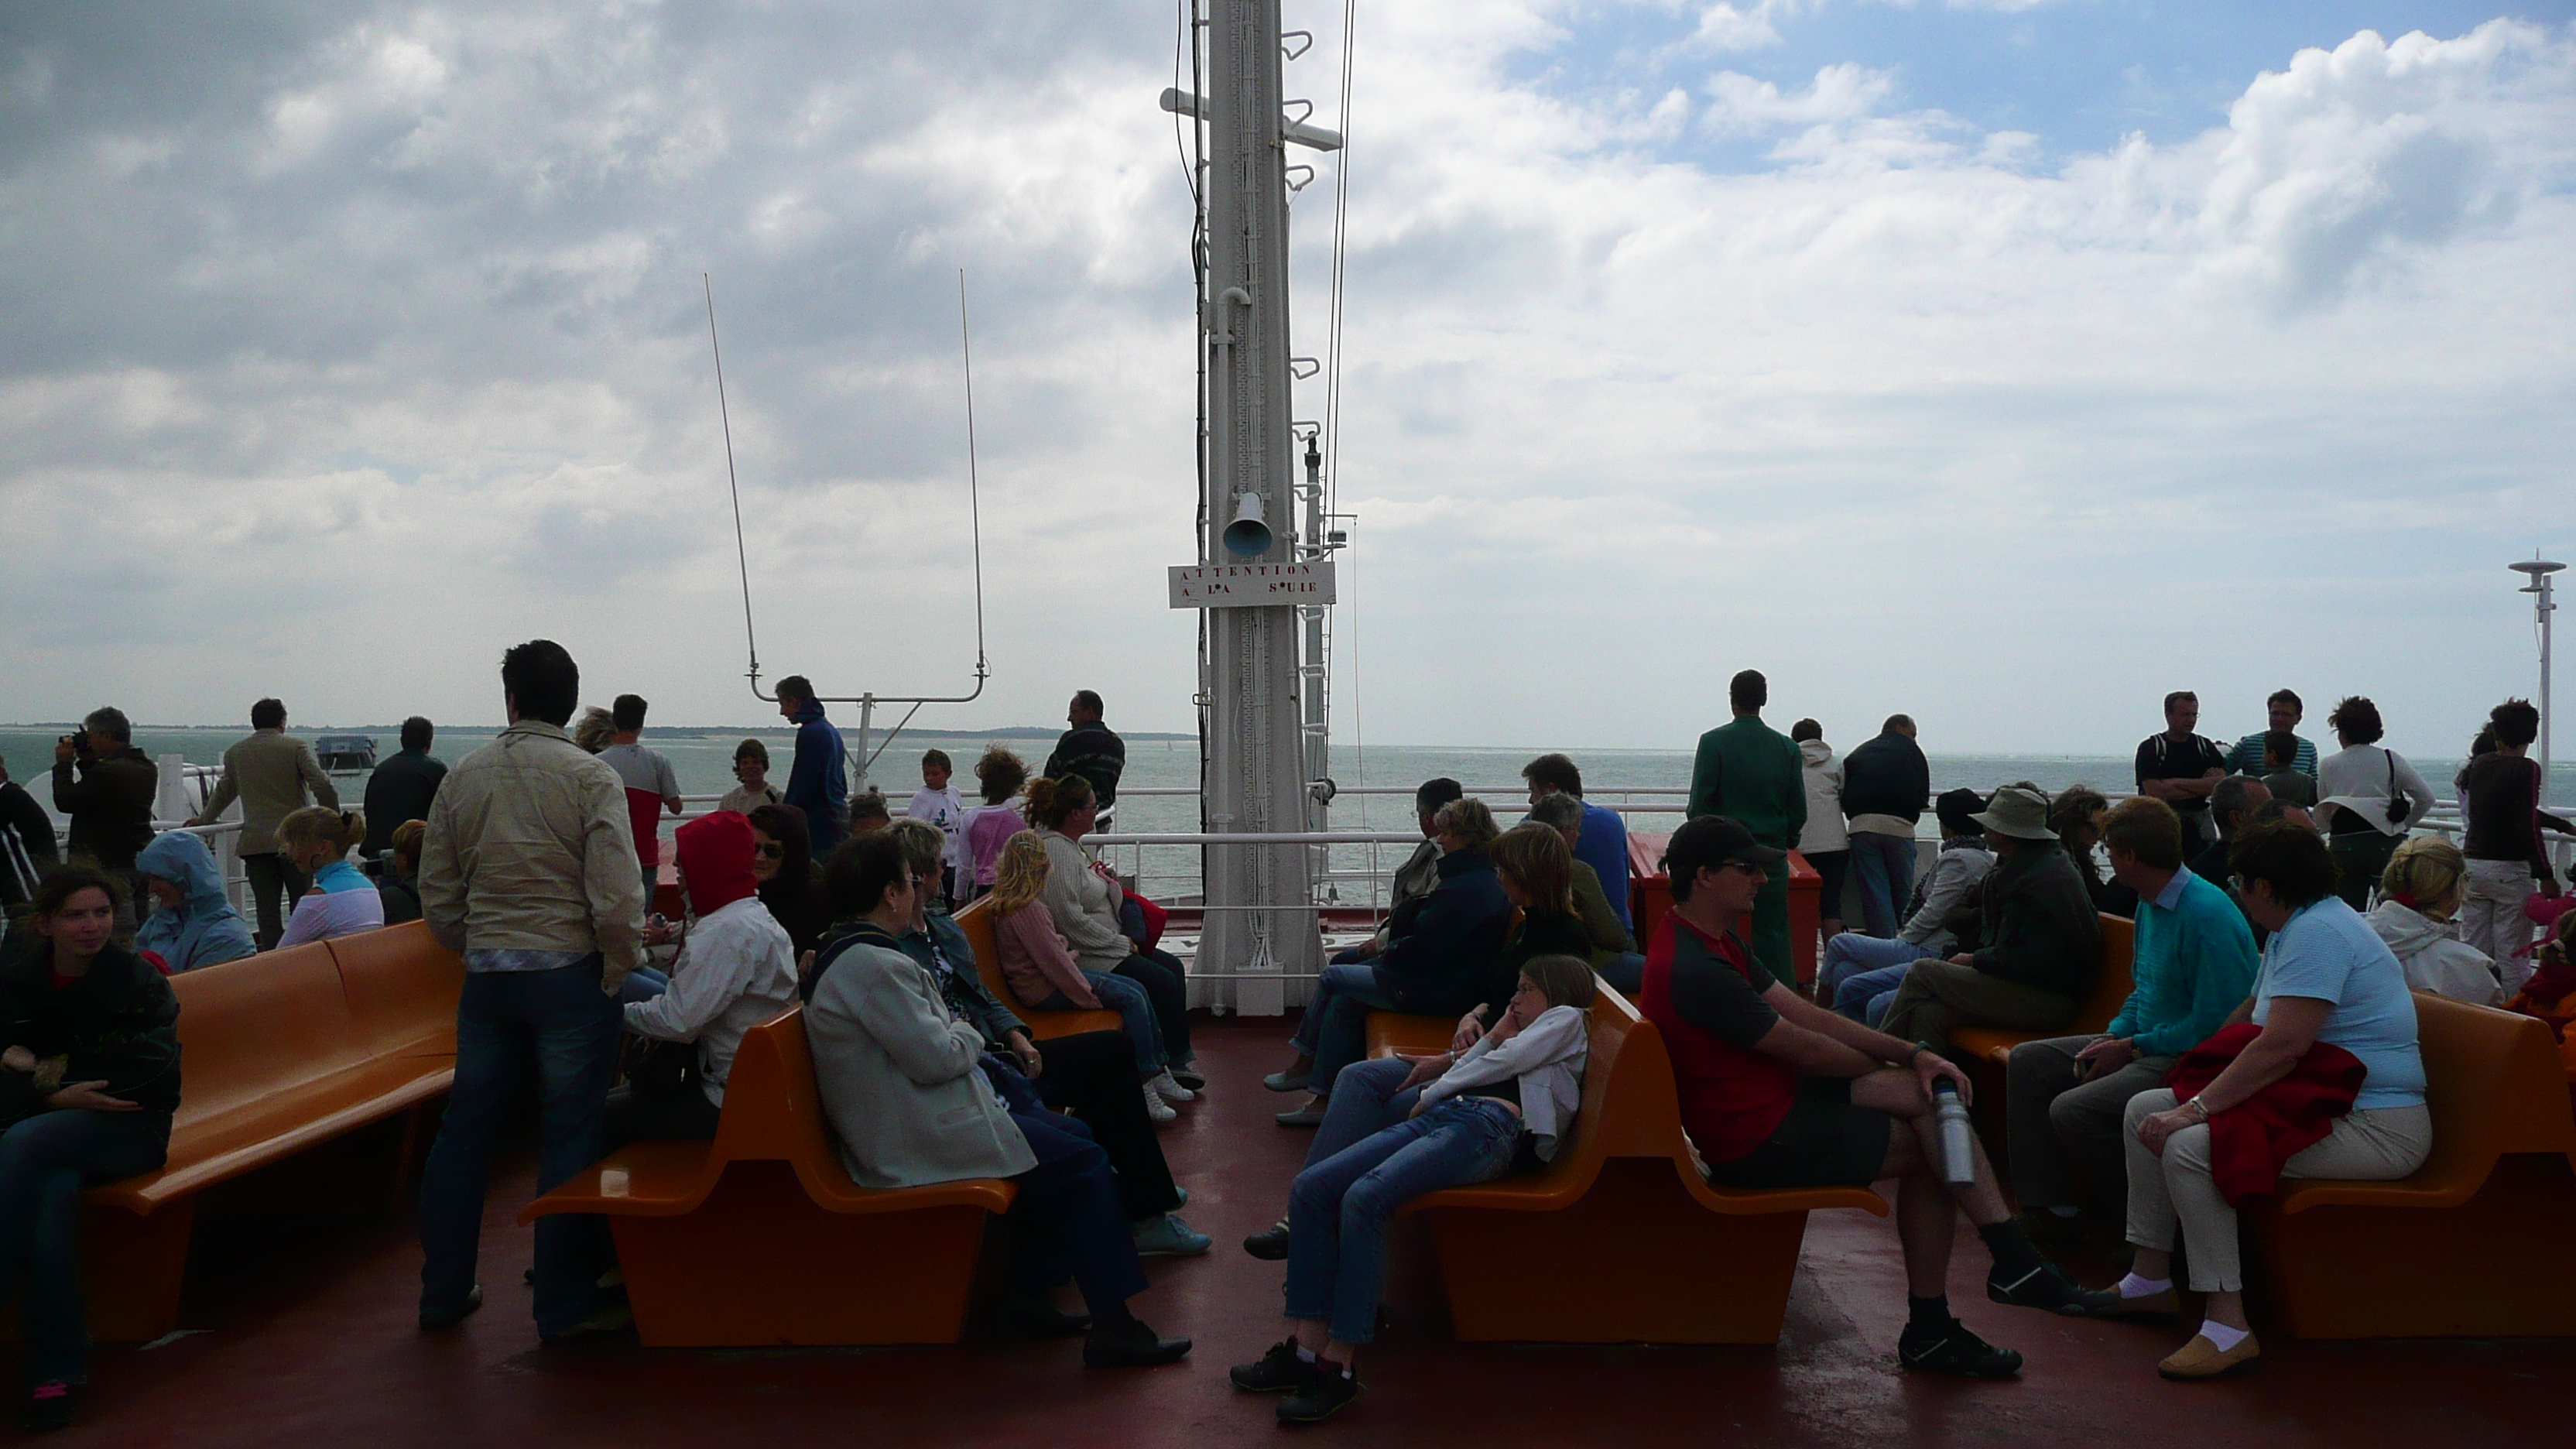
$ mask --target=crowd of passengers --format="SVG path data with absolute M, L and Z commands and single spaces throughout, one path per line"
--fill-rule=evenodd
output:
M 2531 706 L 2500 705 L 2460 781 L 2467 848 L 2410 831 L 2433 801 L 2359 697 L 2331 716 L 2344 750 L 2320 761 L 2285 690 L 2265 730 L 2228 750 L 2195 734 L 2197 700 L 2170 695 L 2166 731 L 2140 745 L 2134 798 L 2016 784 L 1938 797 L 1905 716 L 1839 762 L 1810 720 L 1781 736 L 1761 720 L 1768 686 L 1751 670 L 1732 681 L 1733 721 L 1700 740 L 1686 821 L 1663 853 L 1673 904 L 1640 948 L 1630 915 L 1628 835 L 1563 754 L 1528 764 L 1529 818 L 1507 829 L 1451 779 L 1416 792 L 1422 844 L 1398 871 L 1385 925 L 1324 968 L 1270 1090 L 1307 1095 L 1278 1122 L 1316 1132 L 1281 1218 L 1244 1247 L 1286 1265 L 1287 1338 L 1230 1376 L 1240 1390 L 1280 1393 L 1283 1423 L 1325 1419 L 1358 1395 L 1357 1356 L 1377 1331 L 1387 1221 L 1432 1190 L 1546 1169 L 1574 1131 L 1597 996 L 1614 989 L 1657 1026 L 1672 1060 L 1683 1126 L 1712 1183 L 1745 1189 L 1897 1184 L 1909 1310 L 1898 1353 L 1907 1370 L 2003 1378 L 2023 1362 L 1962 1325 L 1944 1296 L 1956 1213 L 1979 1231 L 1993 1302 L 2067 1315 L 2180 1315 L 2177 1252 L 2203 1317 L 2161 1373 L 2207 1379 L 2250 1366 L 2235 1206 L 2281 1178 L 2398 1179 L 2432 1147 L 2411 989 L 2552 1015 L 2576 980 L 2545 854 Z M 1132 1314 L 1145 1256 L 1204 1254 L 1154 1130 L 1199 1096 L 1180 963 L 1157 948 L 1160 916 L 1080 846 L 1113 803 L 1124 751 L 1087 690 L 1043 771 L 997 744 L 974 767 L 982 803 L 965 807 L 937 750 L 902 819 L 877 795 L 833 791 L 841 744 L 801 678 L 778 689 L 799 741 L 788 791 L 768 786 L 766 748 L 746 740 L 724 806 L 673 833 L 683 919 L 651 913 L 661 816 L 682 806 L 667 761 L 639 744 L 645 704 L 631 695 L 577 723 L 578 668 L 543 639 L 509 650 L 500 673 L 510 728 L 450 770 L 428 759 L 429 724 L 415 719 L 359 811 L 342 812 L 275 700 L 262 701 L 204 816 L 241 797 L 259 930 L 235 914 L 197 834 L 146 834 L 118 864 L 96 817 L 73 812 L 72 863 L 33 864 L 0 783 L 0 854 L 22 878 L 0 980 L 0 1296 L 23 1285 L 30 1424 L 68 1423 L 87 1363 L 73 1234 L 82 1187 L 159 1166 L 181 1090 L 172 972 L 417 917 L 465 959 L 454 1087 L 422 1181 L 420 1327 L 439 1331 L 474 1313 L 486 1169 L 525 1075 L 539 1079 L 540 1192 L 637 1140 L 713 1140 L 744 1034 L 800 1002 L 819 1092 L 853 1182 L 885 1190 L 988 1177 L 1017 1183 L 1002 1331 L 1080 1337 L 1089 1367 L 1169 1364 L 1191 1349 Z M 533 1314 L 548 1343 L 630 1324 L 603 1222 L 561 1215 L 537 1224 Z M 1945 1175 L 1935 1090 L 1972 1094 L 1956 1033 L 1980 1026 L 2026 1035 L 2006 1070 L 2010 1195 L 1978 1146 L 1967 1182 Z M 2123 1217 L 2131 1268 L 2107 1288 L 2083 1287 L 2046 1257 L 2091 1205 Z M 1792 847 L 1823 874 L 1823 954 L 1811 997 L 1791 969 L 1784 909 Z M 2134 920 L 2133 988 L 2104 1032 L 2061 1036 L 2096 990 L 2103 913 Z M 1370 1011 L 1455 1018 L 1445 1053 L 1364 1060 Z M 105 790 L 131 748 L 121 716 L 101 710 L 55 779 Z M 1021 1011 L 1113 1012 L 1118 1028 L 1034 1040 Z M 951 908 L 981 897 L 998 960 L 981 963 Z M 1919 882 L 1912 838 L 1929 810 L 1942 839 Z M 1838 919 L 1848 869 L 1867 930 Z

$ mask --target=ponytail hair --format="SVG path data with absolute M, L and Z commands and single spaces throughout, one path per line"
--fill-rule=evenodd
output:
M 1094 787 L 1082 776 L 1069 774 L 1058 778 L 1041 777 L 1029 781 L 1024 788 L 1027 803 L 1023 814 L 1032 827 L 1057 830 L 1072 815 L 1091 805 L 1095 798 Z
M 366 838 L 367 826 L 363 812 L 342 811 L 320 806 L 309 806 L 292 811 L 280 821 L 275 833 L 279 843 L 299 852 L 327 846 L 335 850 L 335 858 L 344 856 Z

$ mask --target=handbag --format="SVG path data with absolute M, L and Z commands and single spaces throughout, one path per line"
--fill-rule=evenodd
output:
M 2383 754 L 2388 774 L 2388 800 L 2384 808 L 2386 818 L 2392 825 L 2404 825 L 2412 805 L 2399 789 L 2394 772 L 2394 753 L 2383 747 Z
M 663 1041 L 629 1034 L 620 1050 L 620 1070 L 633 1093 L 640 1098 L 656 1100 L 702 1091 L 700 1061 L 696 1043 Z

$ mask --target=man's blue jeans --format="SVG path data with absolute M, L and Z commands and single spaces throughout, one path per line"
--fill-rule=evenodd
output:
M 1916 858 L 1916 845 L 1912 838 L 1871 832 L 1854 832 L 1849 835 L 1850 869 L 1857 878 L 1862 895 L 1866 930 L 1872 937 L 1894 938 L 1903 923 L 1900 914 L 1910 897 Z
M 447 1317 L 461 1309 L 474 1284 L 490 1154 L 522 1092 L 535 1087 L 540 1129 L 539 1193 L 553 1189 L 602 1156 L 601 1110 L 614 1072 L 623 1015 L 616 1001 L 601 990 L 602 962 L 595 955 L 574 966 L 545 972 L 467 972 L 459 1004 L 456 1073 L 443 1120 L 423 1173 L 419 1214 L 424 1253 L 422 1315 Z M 608 1265 L 604 1227 L 595 1217 L 556 1215 L 540 1219 L 535 1230 L 534 1316 L 541 1336 L 567 1332 L 595 1309 L 597 1275 Z
M 1903 939 L 1885 939 L 1846 931 L 1829 940 L 1818 975 L 1817 1000 L 1852 1020 L 1866 1022 L 1886 1009 L 1882 1003 L 1875 1014 L 1867 1009 L 1882 996 L 1892 996 L 1911 963 L 1938 953 Z
M 1291 1319 L 1328 1321 L 1333 1339 L 1360 1345 L 1373 1341 L 1382 1289 L 1385 1226 L 1395 1208 L 1437 1189 L 1492 1180 L 1509 1170 L 1521 1129 L 1521 1118 L 1502 1103 L 1483 1098 L 1453 1098 L 1373 1135 L 1300 1172 L 1292 1188 L 1286 1306 Z
M 1292 1040 L 1301 1053 L 1313 1059 L 1312 1083 L 1328 1094 L 1339 1071 L 1366 1055 L 1366 1017 L 1371 1010 L 1395 1010 L 1394 1001 L 1379 987 L 1375 966 L 1370 964 L 1328 965 L 1320 972 L 1299 1027 Z
M 78 1235 L 82 1191 L 89 1183 L 131 1176 L 161 1166 L 166 1156 L 171 1118 L 155 1112 L 107 1113 L 82 1109 L 47 1110 L 17 1122 L 0 1137 L 0 1305 L 23 1283 L 25 1292 L 21 1315 L 24 1377 L 30 1386 L 53 1381 L 85 1383 L 89 1348 L 81 1283 Z

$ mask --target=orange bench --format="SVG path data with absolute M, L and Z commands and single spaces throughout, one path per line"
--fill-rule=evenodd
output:
M 1123 1029 L 1122 1018 L 1114 1010 L 1041 1010 L 1019 1002 L 1000 969 L 998 948 L 987 902 L 992 898 L 988 895 L 971 903 L 954 917 L 972 947 L 980 980 L 993 997 L 1029 1025 L 1032 1040 L 1041 1042 L 1058 1037 L 1088 1032 Z
M 2129 919 L 2097 913 L 2100 935 L 2099 961 L 2093 988 L 2074 1019 L 2062 1030 L 2051 1032 L 2020 1032 L 1984 1027 L 1964 1027 L 1950 1033 L 1956 1059 L 1971 1063 L 1986 1062 L 2001 1071 L 2013 1048 L 2026 1042 L 2058 1036 L 2101 1033 L 2117 1015 L 2134 989 L 2134 923 Z
M 1439 1260 L 1455 1334 L 1461 1341 L 1628 1342 L 1770 1344 L 1779 1338 L 1809 1210 L 1848 1207 L 1885 1215 L 1888 1204 L 1867 1188 L 1749 1191 L 1713 1186 L 1700 1173 L 1679 1122 L 1674 1072 L 1658 1031 L 1615 991 L 1603 987 L 1591 1009 L 1591 1042 L 1581 1105 L 1571 1138 L 1542 1172 L 1427 1194 L 1402 1210 L 1425 1218 Z M 1381 1013 L 1370 1021 L 1374 1048 L 1443 1051 L 1454 1022 Z M 1492 1265 L 1505 1260 L 1549 1263 L 1542 1275 L 1496 1275 Z
M 976 1179 L 901 1190 L 871 1190 L 854 1185 L 844 1167 L 818 1092 L 799 1006 L 747 1032 L 731 1069 L 717 1137 L 712 1143 L 656 1141 L 629 1145 L 538 1199 L 518 1215 L 522 1223 L 556 1213 L 596 1213 L 609 1219 L 640 1339 L 647 1347 L 745 1347 L 954 1343 L 964 1328 L 986 1221 L 1009 1208 L 1017 1188 L 1006 1180 Z
M 2576 1336 L 2576 1260 L 2565 1251 L 2565 1230 L 2576 1218 L 2576 1129 L 2551 1033 L 2539 1020 L 2419 993 L 2415 996 L 2434 1135 L 2432 1154 L 2415 1174 L 2394 1182 L 2285 1181 L 2278 1197 L 2246 1214 L 2268 1303 L 2291 1335 L 2302 1338 Z
M 181 1286 L 198 1200 L 203 1193 L 400 1115 L 406 1119 L 398 1142 L 352 1181 L 341 1171 L 287 1196 L 299 1202 L 351 1193 L 389 1209 L 397 1205 L 428 1122 L 427 1110 L 452 1084 L 461 963 L 417 922 L 199 969 L 174 977 L 184 1087 L 164 1167 L 87 1190 L 82 1231 L 85 1288 L 93 1332 L 107 1341 L 149 1340 L 177 1328 Z

